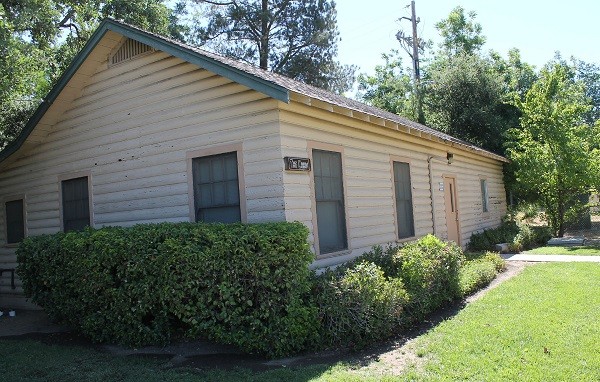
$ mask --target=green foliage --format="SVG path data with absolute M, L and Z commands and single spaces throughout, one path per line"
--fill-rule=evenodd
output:
M 411 76 L 405 72 L 402 66 L 402 61 L 397 50 L 393 50 L 390 54 L 381 54 L 385 64 L 375 66 L 375 75 L 371 76 L 364 74 L 360 74 L 357 79 L 360 98 L 367 103 L 396 114 L 404 116 L 408 118 L 416 119 L 416 106 L 413 94 L 413 84 Z
M 467 246 L 470 251 L 491 251 L 495 250 L 495 245 L 502 243 L 512 243 L 515 237 L 519 232 L 519 226 L 513 221 L 506 221 L 496 228 L 486 229 L 481 232 L 472 234 Z
M 466 54 L 470 55 L 479 51 L 487 39 L 481 34 L 482 28 L 480 24 L 475 21 L 476 14 L 473 10 L 466 15 L 463 7 L 458 6 L 450 12 L 447 18 L 435 24 L 436 29 L 438 30 L 443 40 L 440 46 L 447 55 Z
M 503 112 L 503 90 L 502 79 L 488 61 L 474 55 L 461 54 L 439 59 L 430 67 L 429 78 L 430 84 L 427 88 L 425 95 L 425 112 L 428 123 L 437 129 L 454 136 L 495 152 L 502 153 L 502 134 L 507 127 Z
M 475 292 L 488 284 L 496 277 L 497 271 L 496 265 L 495 263 L 484 258 L 467 261 L 460 270 L 459 275 L 459 282 L 461 295 L 465 296 L 465 297 Z
M 17 136 L 41 100 L 83 46 L 102 18 L 111 17 L 154 32 L 176 38 L 181 38 L 181 27 L 177 26 L 178 19 L 176 13 L 168 8 L 165 0 L 111 0 L 107 1 L 49 0 L 25 0 L 23 1 L 3 1 L 0 8 L 0 148 Z
M 487 229 L 481 232 L 472 234 L 468 246 L 469 251 L 495 251 L 495 244 L 505 243 L 509 243 L 509 250 L 517 252 L 545 244 L 552 236 L 549 227 L 543 226 L 531 226 L 522 222 L 518 223 L 512 220 L 509 220 L 502 223 L 499 227 L 495 228 Z
M 460 247 L 453 243 L 446 243 L 432 235 L 427 235 L 417 241 L 406 244 L 397 252 L 400 276 L 404 283 L 410 299 L 406 309 L 412 319 L 421 320 L 429 313 L 460 296 L 459 281 L 459 270 L 465 259 Z
M 304 300 L 311 287 L 308 266 L 313 259 L 306 240 L 309 231 L 299 223 L 279 223 L 255 225 L 221 224 L 164 223 L 155 225 L 138 225 L 131 228 L 111 227 L 27 238 L 18 249 L 19 272 L 26 295 L 45 309 L 51 317 L 76 329 L 95 341 L 120 343 L 132 346 L 168 342 L 172 336 L 180 333 L 189 337 L 206 337 L 218 342 L 237 345 L 246 351 L 278 356 L 304 349 L 313 339 L 316 324 L 316 310 Z
M 193 44 L 206 45 L 222 54 L 249 62 L 270 70 L 318 87 L 341 93 L 351 88 L 354 78 L 355 67 L 341 65 L 336 61 L 338 36 L 335 3 L 330 0 L 277 0 L 271 1 L 245 0 L 231 1 L 198 1 L 200 4 L 189 39 Z
M 526 192 L 533 193 L 543 206 L 554 234 L 562 237 L 566 225 L 571 218 L 575 218 L 582 207 L 579 197 L 600 186 L 600 123 L 592 126 L 584 124 L 584 116 L 590 109 L 589 101 L 585 96 L 582 84 L 574 80 L 572 71 L 564 65 L 554 64 L 542 70 L 539 78 L 527 93 L 524 100 L 515 99 L 514 104 L 522 111 L 521 128 L 511 130 L 507 152 L 516 167 L 515 176 L 519 187 Z
M 315 288 L 316 303 L 318 307 L 321 326 L 320 344 L 327 346 L 347 346 L 358 348 L 391 336 L 396 332 L 403 320 L 403 310 L 408 300 L 408 296 L 400 279 L 396 278 L 386 278 L 381 268 L 371 262 L 361 261 L 354 264 L 343 271 L 329 271 L 318 277 Z

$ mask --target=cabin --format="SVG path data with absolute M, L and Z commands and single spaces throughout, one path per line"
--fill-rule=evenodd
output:
M 473 232 L 499 225 L 507 210 L 502 169 L 505 158 L 397 115 L 364 104 L 228 58 L 195 48 L 110 19 L 105 20 L 38 108 L 20 136 L 0 153 L 0 270 L 16 268 L 16 248 L 23 237 L 109 225 L 128 226 L 141 223 L 196 221 L 253 223 L 279 221 L 300 221 L 309 228 L 315 268 L 335 265 L 362 254 L 375 245 L 413 240 L 429 233 L 465 246 Z M 13 288 L 10 270 L 0 275 L 0 306 L 33 307 L 24 300 L 18 275 Z

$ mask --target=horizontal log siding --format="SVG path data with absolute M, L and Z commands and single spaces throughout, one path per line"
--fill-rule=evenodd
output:
M 81 95 L 68 105 L 43 142 L 32 149 L 15 153 L 19 157 L 0 172 L 0 198 L 16 194 L 25 194 L 27 199 L 27 227 L 29 236 L 60 231 L 58 175 L 86 171 L 91 171 L 94 225 L 132 225 L 137 223 L 189 221 L 189 204 L 186 152 L 216 146 L 242 143 L 245 174 L 239 175 L 246 183 L 247 222 L 285 221 L 282 176 L 283 165 L 278 130 L 277 102 L 259 93 L 160 52 L 156 52 L 110 68 L 104 62 L 82 90 Z M 14 249 L 0 251 L 0 265 L 15 265 Z M 12 304 L 25 305 L 14 301 L 16 294 L 7 290 L 6 274 L 0 280 L 0 300 L 10 292 Z M 4 208 L 0 208 L 0 245 L 5 245 Z
M 349 250 L 341 253 L 336 257 L 320 257 L 313 266 L 317 267 L 333 265 L 359 255 L 370 249 L 373 245 L 384 244 L 396 241 L 396 235 L 393 199 L 394 195 L 390 156 L 405 158 L 410 162 L 414 217 L 415 236 L 419 237 L 432 232 L 431 203 L 427 158 L 432 156 L 433 187 L 435 202 L 436 232 L 439 237 L 448 238 L 445 217 L 444 192 L 438 189 L 444 175 L 453 175 L 457 179 L 460 214 L 461 240 L 465 246 L 472 232 L 498 225 L 506 210 L 501 163 L 416 137 L 405 135 L 393 130 L 338 114 L 293 103 L 289 105 L 282 104 L 281 125 L 283 156 L 308 157 L 308 141 L 343 146 L 344 166 L 343 170 L 346 187 L 346 212 L 348 216 L 348 232 Z M 310 193 L 310 172 L 284 172 L 286 220 L 299 220 L 314 230 L 311 204 L 306 202 L 306 195 Z M 482 177 L 488 180 L 490 213 L 482 213 L 480 186 L 479 181 Z M 447 150 L 454 153 L 454 163 L 449 166 L 445 160 Z M 310 243 L 314 244 L 313 236 Z

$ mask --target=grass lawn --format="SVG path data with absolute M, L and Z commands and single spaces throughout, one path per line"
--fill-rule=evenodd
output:
M 504 283 L 416 340 L 409 349 L 391 350 L 397 354 L 381 355 L 380 360 L 366 364 L 351 364 L 319 365 L 297 368 L 285 368 L 263 372 L 252 372 L 247 370 L 203 372 L 189 369 L 170 369 L 166 360 L 117 357 L 86 348 L 46 345 L 30 340 L 0 339 L 0 358 L 3 369 L 0 380 L 21 381 L 278 381 L 361 381 L 365 380 L 470 381 L 600 381 L 600 319 L 600 264 L 580 263 L 546 263 L 527 267 L 523 273 Z M 403 374 L 392 375 L 391 370 L 399 370 L 398 363 L 405 370 Z
M 417 354 L 428 360 L 419 376 L 422 380 L 551 381 L 600 381 L 600 292 L 600 264 L 550 263 L 527 267 L 520 275 L 489 292 L 484 298 L 470 305 L 452 319 L 444 322 L 418 341 Z
M 568 255 L 591 256 L 600 256 L 600 247 L 594 246 L 579 246 L 575 247 L 555 246 L 548 246 L 544 247 L 540 247 L 523 252 L 527 254 L 550 255 Z

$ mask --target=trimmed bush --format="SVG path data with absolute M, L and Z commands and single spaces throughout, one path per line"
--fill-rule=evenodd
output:
M 236 345 L 248 352 L 278 356 L 293 353 L 310 345 L 315 339 L 317 323 L 317 309 L 305 301 L 311 287 L 309 265 L 314 257 L 307 243 L 308 229 L 299 223 L 245 224 L 227 224 L 164 223 L 151 225 L 138 225 L 130 228 L 112 227 L 26 238 L 17 251 L 19 265 L 18 269 L 26 295 L 42 307 L 53 318 L 72 327 L 97 342 L 113 342 L 133 346 L 168 342 L 174 334 L 180 333 L 189 337 L 205 337 L 223 343 Z
M 445 242 L 432 235 L 428 235 L 418 240 L 401 246 L 388 246 L 385 250 L 379 246 L 339 268 L 343 271 L 351 268 L 364 261 L 369 261 L 379 266 L 383 271 L 386 277 L 392 279 L 399 279 L 403 282 L 409 297 L 404 318 L 407 323 L 421 320 L 429 313 L 460 296 L 459 280 L 458 271 L 465 259 L 461 249 L 456 244 Z
M 421 320 L 429 313 L 460 296 L 459 277 L 459 269 L 465 260 L 461 249 L 456 244 L 444 242 L 432 235 L 427 235 L 417 241 L 406 244 L 396 254 L 396 262 L 400 265 L 399 274 L 405 285 L 410 300 L 406 310 L 413 320 Z
M 349 346 L 355 348 L 359 348 L 378 340 L 384 339 L 394 334 L 401 324 L 403 309 L 406 304 L 408 297 L 401 280 L 393 278 L 386 278 L 381 268 L 371 262 L 363 261 L 354 264 L 343 271 L 328 271 L 317 278 L 315 297 L 319 312 L 321 327 L 320 343 L 325 346 Z
M 505 262 L 497 253 L 487 252 L 481 257 L 466 261 L 461 268 L 459 272 L 459 282 L 461 295 L 465 297 L 486 286 L 496 277 L 497 273 L 504 270 L 506 266 Z

